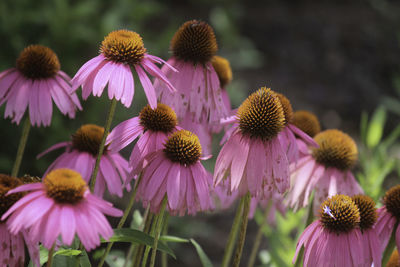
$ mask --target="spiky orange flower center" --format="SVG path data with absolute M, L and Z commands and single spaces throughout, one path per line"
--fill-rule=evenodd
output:
M 16 67 L 26 78 L 33 79 L 44 79 L 54 77 L 60 69 L 60 64 L 57 55 L 50 48 L 40 45 L 30 45 L 23 50 L 20 54 L 16 62 Z
M 252 138 L 258 138 L 264 140 L 269 140 L 277 136 L 277 134 L 281 131 L 285 124 L 285 115 L 278 95 L 269 88 L 263 87 L 250 95 L 241 105 L 238 110 L 237 115 L 239 119 L 239 127 L 242 133 Z
M 93 124 L 87 124 L 80 127 L 72 136 L 72 147 L 78 151 L 87 152 L 93 155 L 93 156 L 97 156 L 102 138 L 104 133 L 104 128 Z M 107 150 L 105 148 L 105 153 Z
M 282 94 L 280 93 L 276 93 L 280 101 L 284 112 L 285 118 L 285 124 L 290 123 L 292 122 L 293 116 L 293 111 L 292 106 L 288 98 Z
M 357 227 L 360 220 L 360 214 L 357 206 L 352 200 L 349 196 L 343 195 L 336 195 L 329 198 L 322 203 L 320 207 L 320 220 L 322 225 L 328 230 L 337 234 L 342 233 L 348 232 Z
M 135 32 L 127 30 L 118 30 L 110 33 L 105 37 L 100 47 L 100 52 L 108 59 L 112 61 L 127 64 L 134 65 L 140 63 L 144 56 L 146 52 L 141 36 Z
M 145 106 L 141 111 L 139 115 L 140 120 L 140 124 L 147 130 L 156 131 L 161 131 L 167 133 L 171 132 L 177 124 L 177 118 L 176 114 L 172 108 L 167 105 L 161 103 L 157 103 L 157 108 L 153 110 L 149 105 Z
M 361 229 L 364 230 L 370 229 L 374 225 L 377 220 L 377 214 L 375 206 L 375 203 L 371 197 L 364 195 L 356 195 L 352 197 L 352 199 L 357 206 L 359 210 L 360 214 L 360 222 L 359 224 Z
M 357 148 L 356 144 L 352 138 L 346 134 L 336 129 L 332 129 L 321 132 L 314 137 L 314 140 L 318 143 L 319 147 L 313 150 L 313 156 L 317 162 L 328 167 L 333 167 L 342 170 L 347 170 L 352 168 L 355 164 L 357 160 Z
M 388 211 L 399 220 L 400 220 L 400 184 L 389 189 L 385 194 L 384 199 L 384 203 Z
M 321 129 L 319 121 L 317 117 L 312 113 L 307 111 L 301 110 L 294 112 L 293 117 L 292 123 L 297 127 L 310 136 L 313 137 L 321 131 Z
M 229 61 L 226 59 L 220 56 L 214 56 L 211 61 L 214 68 L 218 76 L 220 83 L 221 87 L 223 88 L 227 85 L 232 81 L 232 72 Z
M 23 196 L 23 193 L 17 193 L 6 196 L 9 190 L 13 189 L 23 184 L 19 179 L 5 174 L 0 174 L 0 217 L 16 202 Z
M 205 22 L 196 20 L 192 20 L 184 23 L 177 31 L 174 35 L 171 41 L 171 49 L 175 57 L 182 60 L 191 62 L 196 63 L 205 63 L 211 60 L 212 57 L 217 53 L 218 47 L 215 35 L 212 27 Z
M 68 169 L 57 169 L 52 171 L 43 179 L 43 183 L 48 197 L 52 198 L 58 203 L 66 203 L 73 204 L 77 203 L 83 199 L 85 191 L 87 187 L 86 183 L 78 172 Z
M 196 135 L 189 131 L 185 130 L 180 130 L 170 135 L 165 145 L 164 152 L 167 157 L 173 162 L 177 162 L 183 165 L 191 165 L 196 163 L 200 158 L 202 150 L 199 139 Z

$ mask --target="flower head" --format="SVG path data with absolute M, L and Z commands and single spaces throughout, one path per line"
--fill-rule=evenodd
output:
M 70 79 L 67 74 L 60 70 L 60 64 L 57 56 L 50 48 L 39 45 L 30 45 L 22 51 L 16 62 L 16 68 L 9 69 L 0 73 L 0 105 L 6 102 L 5 118 L 10 117 L 14 123 L 15 121 L 18 125 L 28 106 L 31 124 L 39 126 L 48 126 L 51 124 L 53 100 L 63 115 L 67 115 L 71 118 L 75 118 L 75 112 L 77 108 L 81 110 L 82 108 L 76 94 L 71 94 Z
M 292 123 L 298 128 L 307 134 L 311 137 L 313 137 L 321 131 L 321 127 L 318 119 L 316 115 L 308 111 L 302 110 L 298 110 L 293 113 L 293 118 Z
M 169 93 L 164 86 L 157 78 L 154 83 L 158 95 L 161 102 L 171 106 L 175 111 L 179 120 L 183 121 L 185 117 L 189 116 L 190 121 L 196 123 L 202 123 L 210 127 L 215 124 L 219 124 L 220 120 L 228 115 L 228 111 L 223 102 L 220 83 L 211 61 L 217 50 L 217 45 L 214 32 L 211 26 L 202 21 L 192 20 L 186 22 L 180 27 L 171 40 L 171 48 L 173 55 L 167 62 L 180 71 L 177 73 L 173 72 L 165 67 L 161 69 L 178 91 Z M 188 125 L 180 125 L 185 128 Z
M 196 20 L 192 20 L 184 23 L 177 31 L 174 35 L 171 41 L 171 48 L 173 55 L 177 58 L 181 60 L 188 61 L 195 63 L 201 63 L 203 64 L 209 62 L 216 53 L 218 48 L 215 35 L 212 27 L 205 22 Z
M 314 139 L 318 145 L 318 148 L 312 148 L 311 154 L 306 155 L 301 158 L 293 168 L 292 173 L 292 186 L 288 195 L 289 205 L 296 209 L 307 205 L 312 192 L 315 188 L 314 207 L 314 211 L 317 211 L 318 207 L 327 197 L 339 194 L 354 195 L 363 193 L 362 189 L 351 172 L 351 169 L 355 164 L 357 160 L 357 148 L 355 143 L 351 137 L 344 133 L 338 130 L 333 129 L 321 132 L 314 137 Z
M 104 215 L 105 214 L 113 216 L 122 216 L 122 212 L 112 207 L 110 203 L 96 197 L 90 193 L 85 182 L 79 173 L 69 169 L 56 169 L 45 176 L 42 183 L 37 183 L 24 185 L 10 191 L 9 194 L 31 191 L 11 207 L 2 217 L 2 219 L 8 218 L 8 226 L 11 233 L 16 234 L 22 230 L 28 230 L 33 240 L 42 242 L 45 247 L 50 249 L 61 234 L 63 243 L 67 245 L 71 245 L 76 233 L 84 246 L 87 250 L 91 250 L 100 244 L 100 240 L 99 235 L 106 239 L 110 238 L 113 233 L 112 229 Z
M 130 107 L 134 94 L 134 83 L 131 68 L 135 69 L 146 94 L 149 103 L 152 108 L 156 108 L 157 100 L 153 85 L 147 75 L 146 72 L 159 79 L 164 83 L 170 91 L 175 91 L 175 89 L 158 67 L 154 64 L 166 63 L 162 59 L 148 54 L 143 44 L 142 38 L 135 32 L 127 30 L 118 30 L 110 33 L 105 37 L 100 47 L 100 55 L 92 59 L 83 65 L 72 80 L 72 87 L 73 91 L 77 90 L 81 85 L 83 98 L 86 100 L 91 93 L 95 96 L 101 96 L 105 87 L 108 83 L 108 95 L 109 99 L 115 98 L 127 107 Z M 168 64 L 165 65 L 173 71 L 177 71 Z
M 168 204 L 167 208 L 170 213 L 183 215 L 187 212 L 189 214 L 194 214 L 199 211 L 204 211 L 209 210 L 212 206 L 209 191 L 209 186 L 208 182 L 210 175 L 204 168 L 200 162 L 201 148 L 199 141 L 196 135 L 186 130 L 180 130 L 171 134 L 165 143 L 163 150 L 155 152 L 149 156 L 148 164 L 143 170 L 143 176 L 138 188 L 138 198 L 142 201 L 144 206 L 150 205 L 150 209 L 155 212 L 159 210 L 162 200 L 166 196 L 168 200 Z
M 168 106 L 159 102 L 156 109 L 151 109 L 149 105 L 145 106 L 141 111 L 138 117 L 131 118 L 121 123 L 114 128 L 108 136 L 106 143 L 111 152 L 115 153 L 121 150 L 139 137 L 139 138 L 133 149 L 129 160 L 129 164 L 132 169 L 132 174 L 136 175 L 140 173 L 147 162 L 146 157 L 150 154 L 164 148 L 164 144 L 168 136 L 179 128 L 177 118 L 175 112 Z
M 22 233 L 14 234 L 10 233 L 6 226 L 7 221 L 0 221 L 0 242 L 2 245 L 2 253 L 0 253 L 0 259 L 3 266 L 24 266 L 25 254 L 24 243 L 28 247 L 29 253 L 32 260 L 39 267 L 39 247 L 37 243 L 32 241 L 28 231 L 23 231 Z M 0 174 L 0 218 L 6 213 L 8 209 L 24 196 L 22 192 L 10 195 L 7 193 L 11 190 L 23 184 L 22 180 L 5 174 Z
M 93 124 L 87 124 L 82 126 L 73 134 L 70 142 L 63 142 L 55 145 L 38 155 L 38 158 L 51 151 L 62 147 L 66 147 L 66 151 L 62 154 L 50 165 L 45 174 L 46 174 L 55 169 L 64 168 L 70 168 L 80 173 L 85 181 L 89 182 L 95 163 L 102 137 L 104 133 L 104 128 Z M 119 153 L 111 151 L 106 145 L 100 161 L 99 171 L 96 182 L 94 191 L 94 195 L 101 196 L 104 194 L 106 186 L 111 194 L 115 194 L 122 198 L 123 188 L 128 181 L 127 177 L 130 170 L 128 163 Z M 126 184 L 128 191 L 130 188 L 129 184 Z
M 316 135 L 314 140 L 319 144 L 319 148 L 314 149 L 312 153 L 316 161 L 317 162 L 327 167 L 332 167 L 341 170 L 347 170 L 353 168 L 357 160 L 357 148 L 356 144 L 352 138 L 346 134 L 336 129 L 327 130 Z
M 246 99 L 239 108 L 237 114 L 237 123 L 232 134 L 219 153 L 216 164 L 214 175 L 214 184 L 217 185 L 225 179 L 229 187 L 229 193 L 239 189 L 239 195 L 245 195 L 249 190 L 253 197 L 260 197 L 267 192 L 275 189 L 281 193 L 285 192 L 289 186 L 289 179 L 288 160 L 286 154 L 277 137 L 284 126 L 285 120 L 283 109 L 278 97 L 273 91 L 268 88 L 262 87 Z
M 307 227 L 302 234 L 299 239 L 296 250 L 296 254 L 293 260 L 294 263 L 301 248 L 304 246 L 304 259 L 303 264 L 308 267 L 327 266 L 346 266 L 350 267 L 363 266 L 371 266 L 372 262 L 366 260 L 364 252 L 369 250 L 369 244 L 362 241 L 361 236 L 362 234 L 358 228 L 358 224 L 360 220 L 360 213 L 357 206 L 350 197 L 343 195 L 335 195 L 322 203 L 320 209 L 320 219 L 314 222 Z M 379 266 L 380 262 L 373 262 Z

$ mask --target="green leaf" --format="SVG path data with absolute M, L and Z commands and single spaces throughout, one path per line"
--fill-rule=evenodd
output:
M 123 229 L 114 229 L 114 235 L 107 241 L 103 239 L 100 241 L 104 243 L 111 242 L 126 242 L 146 245 L 152 247 L 154 239 L 150 235 L 146 234 L 141 231 L 133 229 L 125 228 L 121 228 Z M 176 257 L 172 250 L 165 244 L 163 242 L 159 242 L 158 246 L 158 250 L 159 250 L 168 254 L 174 258 L 175 259 L 177 258 Z
M 375 110 L 375 111 L 372 117 L 368 128 L 367 135 L 366 143 L 369 148 L 373 148 L 377 145 L 378 145 L 382 137 L 383 130 L 386 119 L 386 110 L 381 106 Z
M 203 267 L 211 267 L 213 266 L 210 260 L 201 247 L 194 239 L 190 239 L 191 244 L 192 243 L 196 250 L 201 262 Z
M 190 240 L 174 236 L 166 235 L 162 235 L 164 236 L 160 236 L 160 241 L 170 242 L 179 243 L 186 243 L 190 242 Z
M 80 265 L 83 267 L 91 267 L 91 264 L 87 253 L 84 249 L 82 252 L 82 255 L 80 257 Z
M 72 249 L 60 249 L 53 254 L 54 256 L 59 255 L 68 256 L 72 257 L 70 256 L 77 256 L 81 254 L 82 252 L 83 251 Z

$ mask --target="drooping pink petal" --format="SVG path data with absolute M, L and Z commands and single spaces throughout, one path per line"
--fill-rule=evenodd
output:
M 71 245 L 75 235 L 76 229 L 76 225 L 75 218 L 73 210 L 73 207 L 67 204 L 61 207 L 60 220 L 60 226 L 62 238 L 63 243 L 67 245 Z
M 173 163 L 169 170 L 168 174 L 165 174 L 167 182 L 167 190 L 168 202 L 171 209 L 174 210 L 178 209 L 179 200 L 180 200 L 179 196 L 180 190 L 180 183 L 181 179 L 180 174 L 180 164 L 178 163 Z
M 150 80 L 147 75 L 144 71 L 139 65 L 135 65 L 135 69 L 137 73 L 143 87 L 149 104 L 152 109 L 155 109 L 157 106 L 157 99 L 156 95 L 155 90 Z
M 134 79 L 131 71 L 129 66 L 125 65 L 124 66 L 121 70 L 123 74 L 124 86 L 124 90 L 121 99 L 121 103 L 126 107 L 130 107 L 131 104 L 134 96 L 135 85 L 134 84 Z
M 121 150 L 125 147 L 131 143 L 144 131 L 143 126 L 140 125 L 140 121 L 139 117 L 134 117 L 127 120 L 117 125 L 111 132 L 107 137 L 106 145 L 107 144 L 109 150 L 113 153 Z
M 101 63 L 105 61 L 105 57 L 101 54 L 92 59 L 87 62 L 80 68 L 71 81 L 72 85 L 72 91 L 74 91 L 78 89 L 84 82 L 87 78 L 99 65 Z

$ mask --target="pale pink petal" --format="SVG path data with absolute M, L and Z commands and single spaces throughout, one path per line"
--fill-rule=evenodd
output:
M 78 87 L 84 83 L 87 78 L 99 65 L 101 63 L 105 61 L 105 57 L 104 56 L 100 54 L 100 55 L 94 58 L 93 58 L 87 62 L 80 68 L 71 81 L 72 85 L 72 91 L 74 91 L 79 88 Z
M 135 69 L 137 73 L 142 85 L 147 98 L 149 104 L 152 109 L 155 109 L 157 106 L 157 98 L 154 87 L 153 86 L 150 80 L 147 75 L 144 71 L 139 65 L 135 65 Z
M 127 120 L 117 125 L 111 132 L 107 137 L 106 145 L 108 145 L 108 149 L 112 152 L 117 152 L 121 150 L 132 142 L 144 131 L 143 126 L 140 125 L 140 121 L 139 117 L 134 117 Z
M 63 243 L 67 245 L 71 245 L 75 235 L 76 228 L 75 215 L 74 217 L 73 207 L 67 204 L 62 206 L 60 216 L 60 223 L 62 239 Z
M 134 88 L 135 90 L 134 79 L 130 68 L 128 65 L 124 65 L 124 66 L 121 70 L 123 74 L 124 86 L 124 90 L 121 99 L 121 103 L 127 107 L 127 108 L 130 107 L 131 104 L 134 96 Z
M 0 100 L 4 97 L 5 97 L 7 93 L 12 86 L 15 81 L 19 78 L 21 74 L 14 68 L 10 69 L 9 69 L 0 73 Z
M 176 210 L 178 208 L 180 197 L 179 198 L 180 188 L 180 181 L 181 179 L 180 174 L 180 170 L 181 168 L 179 163 L 173 163 L 169 170 L 168 174 L 164 174 L 166 175 L 167 185 L 167 191 L 168 201 L 169 205 L 172 210 Z

